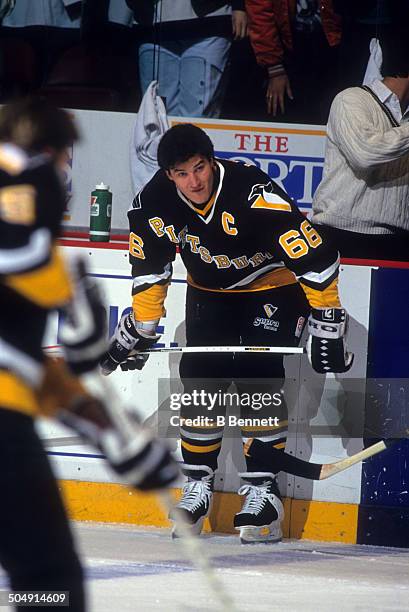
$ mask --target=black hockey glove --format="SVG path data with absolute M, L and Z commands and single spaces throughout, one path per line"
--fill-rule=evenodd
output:
M 98 288 L 94 280 L 87 275 L 86 266 L 84 260 L 76 260 L 73 265 L 72 274 L 74 282 L 74 295 L 72 299 L 62 312 L 63 320 L 60 327 L 59 334 L 63 348 L 66 361 L 71 371 L 78 375 L 88 372 L 97 367 L 102 356 L 107 349 L 106 332 L 106 311 Z
M 325 309 L 312 309 L 308 321 L 308 329 L 310 336 L 308 340 L 307 349 L 309 359 L 315 371 L 319 373 L 343 373 L 347 371 L 352 367 L 354 355 L 346 350 L 345 340 L 348 324 L 348 314 L 343 308 L 327 308 Z
M 121 407 L 116 406 L 115 411 L 107 409 L 102 402 L 94 397 L 85 396 L 79 397 L 59 414 L 59 419 L 62 423 L 78 432 L 86 441 L 91 443 L 103 452 L 111 468 L 125 484 L 144 491 L 164 488 L 173 483 L 180 475 L 178 466 L 165 442 L 154 437 L 153 433 L 132 419 Z
M 121 369 L 125 371 L 129 370 L 142 369 L 148 359 L 148 355 L 141 355 L 140 352 L 150 348 L 157 342 L 160 336 L 145 333 L 143 330 L 136 328 L 133 312 L 122 317 L 116 329 L 107 353 L 103 357 L 100 362 L 102 374 L 109 375 L 120 365 Z

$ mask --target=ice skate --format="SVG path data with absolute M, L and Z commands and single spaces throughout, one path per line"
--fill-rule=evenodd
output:
M 284 517 L 284 511 L 275 477 L 273 474 L 264 472 L 242 473 L 239 475 L 249 482 L 241 487 L 238 492 L 241 495 L 246 495 L 242 510 L 235 515 L 234 522 L 235 528 L 240 531 L 240 539 L 243 544 L 263 542 L 279 542 L 282 538 L 282 534 L 281 523 Z
M 176 507 L 182 514 L 185 520 L 186 524 L 190 526 L 192 533 L 196 534 L 200 534 L 203 526 L 204 520 L 210 513 L 213 492 L 214 474 L 212 470 L 207 466 L 201 465 L 197 466 L 191 465 L 184 465 L 182 469 L 184 473 L 188 478 L 182 490 L 182 496 Z M 176 512 L 171 512 L 168 517 L 175 523 L 172 532 L 172 537 L 175 538 L 182 536 L 177 527 Z

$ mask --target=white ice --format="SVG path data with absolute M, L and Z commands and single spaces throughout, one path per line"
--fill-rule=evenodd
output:
M 208 535 L 200 537 L 223 584 L 234 599 L 238 612 L 275 611 L 332 611 L 409 611 L 409 550 L 356 545 L 330 544 L 305 541 L 287 541 L 277 544 L 240 545 L 236 536 Z M 86 570 L 90 612 L 121 612 L 134 611 L 187 612 L 216 611 L 221 609 L 200 573 L 187 558 L 180 542 L 171 540 L 169 530 L 136 528 L 132 526 L 88 523 L 74 523 L 73 528 Z M 1 588 L 5 586 L 5 576 L 0 576 Z

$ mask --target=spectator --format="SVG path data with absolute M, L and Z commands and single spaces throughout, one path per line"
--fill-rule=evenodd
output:
M 396 34 L 383 47 L 382 80 L 375 80 L 366 88 L 357 87 L 345 89 L 337 95 L 331 108 L 327 130 L 327 141 L 323 179 L 314 195 L 312 220 L 321 225 L 320 233 L 329 236 L 338 247 L 342 256 L 359 258 L 409 260 L 409 214 L 408 209 L 409 187 L 409 46 L 406 34 Z
M 266 96 L 267 112 L 283 121 L 322 124 L 326 123 L 331 102 L 336 92 L 337 50 L 341 36 L 341 18 L 335 13 L 331 0 L 323 0 L 319 3 L 315 0 L 246 0 L 246 8 L 248 13 L 250 38 L 258 63 L 267 69 L 268 81 Z
M 30 43 L 35 50 L 41 67 L 41 71 L 37 85 L 41 85 L 45 80 L 50 68 L 57 57 L 70 47 L 78 43 L 80 39 L 81 9 L 82 0 L 46 0 L 34 2 L 30 0 L 18 0 L 11 11 L 3 19 L 1 31 L 2 37 L 21 38 Z
M 339 48 L 339 77 L 338 86 L 340 90 L 360 84 L 363 80 L 369 56 L 369 46 L 372 38 L 378 39 L 382 45 L 384 39 L 388 37 L 395 24 L 408 23 L 409 3 L 405 0 L 359 0 L 333 0 L 336 12 L 342 17 L 342 36 Z
M 138 0 L 127 0 L 128 5 L 133 8 L 136 21 L 141 26 L 142 43 L 139 49 L 139 63 L 141 88 L 144 93 L 152 80 L 159 81 L 159 93 L 165 100 L 168 114 L 195 117 L 199 116 L 214 117 L 220 116 L 220 110 L 226 85 L 227 68 L 232 35 L 235 39 L 242 39 L 247 33 L 247 19 L 244 7 L 244 0 L 221 1 L 216 3 L 210 0 L 162 0 L 158 2 L 151 0 L 142 3 Z

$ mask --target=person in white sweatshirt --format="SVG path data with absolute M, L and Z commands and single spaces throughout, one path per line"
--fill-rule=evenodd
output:
M 164 98 L 168 115 L 194 117 L 219 117 L 227 84 L 229 55 L 232 41 L 244 38 L 247 33 L 247 19 L 244 0 L 144 0 L 127 0 L 128 6 L 133 9 L 140 44 L 138 52 L 140 85 L 144 94 L 152 80 L 157 80 L 159 84 L 159 95 Z
M 323 178 L 314 196 L 312 221 L 320 226 L 320 232 L 333 240 L 343 257 L 409 261 L 409 46 L 406 39 L 397 33 L 396 37 L 383 47 L 382 79 L 375 80 L 367 87 L 354 87 L 343 90 L 334 98 L 329 117 Z

